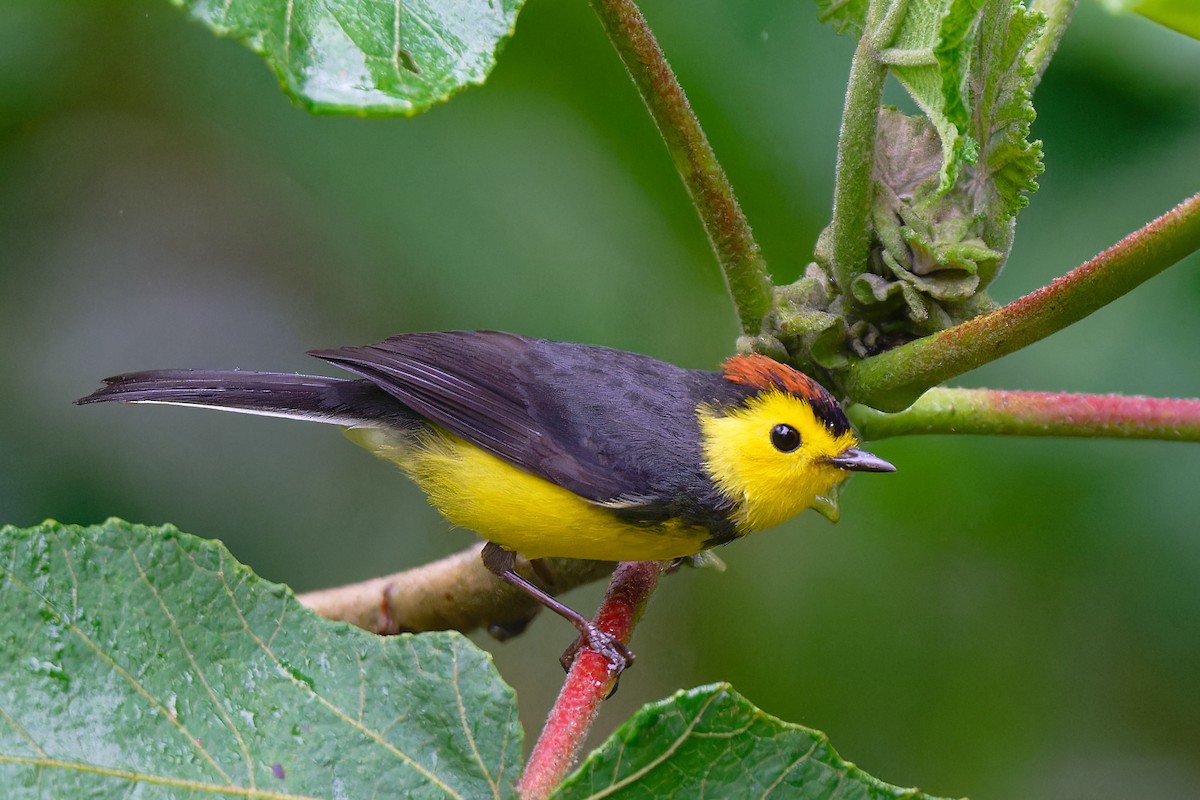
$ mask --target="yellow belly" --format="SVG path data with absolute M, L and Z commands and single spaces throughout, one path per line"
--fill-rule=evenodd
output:
M 529 558 L 560 557 L 618 561 L 671 559 L 700 553 L 710 535 L 708 529 L 674 520 L 651 526 L 628 524 L 611 510 L 588 501 L 570 491 L 520 469 L 440 429 L 432 429 L 415 439 L 411 435 L 377 428 L 347 429 L 349 438 L 382 457 L 397 463 L 426 493 L 432 505 L 456 525 L 476 531 L 486 539 Z

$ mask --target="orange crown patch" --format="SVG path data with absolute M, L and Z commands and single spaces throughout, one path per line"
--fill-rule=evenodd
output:
M 837 435 L 849 429 L 849 424 L 840 406 L 833 396 L 816 381 L 798 370 L 761 354 L 731 356 L 722 365 L 723 376 L 731 382 L 761 390 L 777 388 L 805 400 Z
M 760 389 L 775 387 L 806 399 L 817 399 L 827 397 L 829 393 L 813 379 L 793 368 L 761 354 L 732 356 L 721 365 L 725 378 L 732 382 Z

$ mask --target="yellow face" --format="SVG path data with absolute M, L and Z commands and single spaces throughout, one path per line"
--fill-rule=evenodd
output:
M 715 483 L 737 506 L 733 519 L 741 534 L 773 526 L 814 505 L 814 501 L 847 476 L 847 471 L 824 461 L 858 444 L 852 431 L 835 437 L 805 401 L 778 389 L 770 389 L 750 399 L 743 408 L 717 410 L 703 406 L 699 413 L 705 466 Z

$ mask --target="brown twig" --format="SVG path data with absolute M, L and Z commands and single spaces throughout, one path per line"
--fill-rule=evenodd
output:
M 359 627 L 379 633 L 417 632 L 435 630 L 457 630 L 465 632 L 485 626 L 496 632 L 518 633 L 541 607 L 525 594 L 511 588 L 486 569 L 480 558 L 481 545 L 475 545 L 441 560 L 402 572 L 345 586 L 309 592 L 299 596 L 299 601 L 326 618 L 349 622 Z M 611 574 L 613 563 L 567 559 L 541 559 L 535 572 L 527 561 L 518 559 L 518 570 L 539 583 L 553 595 Z

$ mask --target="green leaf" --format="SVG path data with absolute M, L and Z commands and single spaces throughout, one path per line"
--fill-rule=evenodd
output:
M 970 142 L 963 137 L 969 115 L 962 91 L 964 78 L 969 60 L 969 34 L 976 15 L 979 0 L 918 0 L 910 3 L 889 52 L 908 53 L 906 63 L 893 64 L 892 72 L 933 124 L 942 143 L 943 152 L 940 185 L 943 191 L 953 185 L 961 165 L 970 151 Z
M 1162 25 L 1195 39 L 1200 39 L 1200 4 L 1193 0 L 1107 0 L 1107 4 L 1115 10 L 1136 12 Z
M 861 35 L 864 27 L 869 5 L 869 0 L 816 0 L 818 11 L 818 19 L 822 22 L 830 24 L 840 33 L 851 33 L 856 36 Z
M 0 780 L 5 798 L 346 797 L 509 797 L 520 762 L 521 741 L 513 693 L 498 677 L 488 656 L 454 632 L 385 638 L 321 619 L 299 605 L 288 588 L 264 581 L 236 562 L 222 545 L 183 534 L 171 526 L 152 528 L 111 520 L 102 526 L 84 527 L 48 523 L 28 529 L 0 529 L 0 602 L 5 610 L 0 635 Z
M 978 165 L 970 180 L 994 180 L 999 187 L 1001 206 L 1009 216 L 1026 203 L 1023 193 L 1037 188 L 1033 179 L 1041 170 L 1040 145 L 1026 140 L 1034 114 L 1031 99 L 1034 71 L 1024 60 L 1039 29 L 1041 16 L 1028 11 L 1019 0 L 889 0 L 881 18 L 901 14 L 896 31 L 887 42 L 879 42 L 880 56 L 936 129 L 943 149 L 938 192 L 950 191 L 962 170 Z M 862 32 L 866 16 L 866 3 L 817 0 L 820 18 L 843 31 Z
M 1030 126 L 1036 115 L 1031 100 L 1034 71 L 1025 59 L 1042 25 L 1042 16 L 1027 11 L 1019 0 L 988 0 L 980 17 L 973 54 L 967 80 L 972 87 L 970 132 L 981 150 L 976 167 L 970 169 L 970 184 L 975 212 L 987 214 L 991 230 L 983 235 L 989 245 L 996 246 L 1001 227 L 1007 232 L 1013 216 L 1029 202 L 1026 193 L 1038 189 L 1035 177 L 1042 171 L 1041 142 L 1029 142 Z
M 1028 11 L 1020 0 L 875 0 L 874 11 L 832 0 L 817 0 L 822 17 L 844 30 L 862 31 L 855 59 L 868 58 L 897 77 L 924 115 L 905 115 L 892 108 L 850 108 L 855 98 L 853 72 L 846 119 L 874 113 L 872 169 L 866 220 L 852 220 L 855 231 L 866 225 L 867 254 L 842 253 L 843 262 L 835 263 L 837 225 L 847 226 L 835 203 L 835 221 L 818 242 L 815 261 L 837 278 L 836 288 L 846 295 L 813 304 L 807 294 L 801 307 L 792 293 L 776 293 L 776 316 L 785 344 L 795 363 L 836 372 L 858 359 L 960 323 L 994 306 L 986 291 L 1011 252 L 1014 218 L 1037 187 L 1035 179 L 1042 169 L 1040 142 L 1030 141 L 1030 126 L 1035 116 L 1031 96 L 1038 76 L 1029 56 L 1043 26 L 1043 15 Z M 824 327 L 820 338 L 814 335 L 815 311 L 840 316 L 847 324 Z M 861 186 L 842 207 L 858 208 Z M 852 150 L 865 152 L 869 145 L 855 138 Z M 845 265 L 846 257 L 862 263 Z M 872 93 L 865 102 L 879 103 Z
M 590 797 L 623 798 L 701 797 L 710 798 L 736 798 L 755 797 L 855 800 L 862 798 L 927 798 L 922 793 L 885 784 L 840 758 L 823 733 L 781 721 L 759 710 L 724 683 L 678 693 L 672 698 L 645 707 L 613 734 L 553 796 L 559 800 Z
M 170 0 L 221 36 L 237 39 L 264 57 L 279 79 L 286 94 L 313 113 L 355 113 L 369 115 L 414 115 L 469 85 L 482 84 L 493 67 L 499 47 L 511 35 L 522 0 L 300 0 L 285 3 L 274 0 Z
M 1031 94 L 1035 73 L 1024 59 L 1038 31 L 1041 17 L 1026 10 L 1020 0 L 925 0 L 911 3 L 892 46 L 896 52 L 928 54 L 921 58 L 910 56 L 911 63 L 896 63 L 891 69 L 936 128 L 944 150 L 939 192 L 949 191 L 964 168 L 971 170 L 970 183 L 977 186 L 981 179 L 996 184 L 1000 213 L 1009 217 L 1027 202 L 1023 193 L 1038 188 L 1033 179 L 1041 170 L 1040 144 L 1028 142 L 1029 124 L 1034 117 Z

